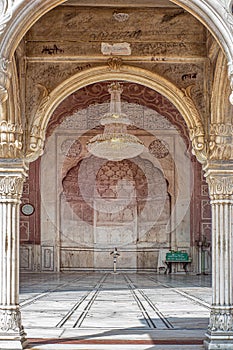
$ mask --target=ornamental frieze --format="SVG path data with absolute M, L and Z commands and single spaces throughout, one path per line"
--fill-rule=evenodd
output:
M 209 192 L 212 199 L 220 199 L 228 197 L 233 195 L 233 175 L 231 176 L 226 176 L 218 174 L 219 175 L 211 174 L 211 173 L 207 175 L 206 180 L 208 184 L 209 188 Z
M 6 176 L 1 178 L 0 179 L 0 197 L 9 197 L 7 198 L 17 197 L 21 196 L 23 189 L 23 187 L 24 177 L 18 176 Z

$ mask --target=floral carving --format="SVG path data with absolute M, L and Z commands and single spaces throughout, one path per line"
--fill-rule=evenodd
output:
M 233 147 L 232 143 L 233 135 L 233 128 L 231 124 L 215 123 L 211 124 L 210 125 L 210 139 L 209 144 L 210 158 L 211 160 L 215 159 L 228 160 L 232 158 L 233 154 Z
M 229 97 L 230 102 L 233 106 L 233 62 L 232 64 L 232 71 L 230 76 L 230 80 L 231 84 L 230 82 L 232 92 L 231 93 Z
M 12 15 L 12 9 L 14 2 L 14 0 L 0 0 L 0 35 L 3 33 L 4 29 L 6 26 L 9 20 L 11 19 Z
M 8 99 L 8 89 L 10 84 L 11 72 L 11 68 L 10 61 L 2 57 L 0 60 L 0 158 L 17 158 L 21 156 L 22 142 L 22 138 L 23 132 L 21 124 L 15 124 L 7 121 L 7 107 L 6 103 Z
M 23 328 L 21 324 L 21 315 L 19 310 L 18 309 L 14 310 L 6 310 L 2 309 L 4 310 L 0 310 L 0 331 L 5 333 L 15 331 L 13 332 L 18 332 L 23 330 Z
M 5 58 L 0 58 L 0 118 L 5 117 L 5 113 L 4 106 L 8 98 L 8 89 L 10 81 L 10 61 Z
M 233 318 L 232 311 L 223 309 L 218 310 L 215 309 L 211 311 L 210 320 L 208 328 L 209 331 L 220 332 L 229 332 L 233 331 Z
M 0 196 L 5 197 L 11 197 L 9 198 L 15 197 L 17 198 L 21 196 L 23 189 L 23 185 L 24 179 L 23 177 L 19 177 L 8 176 L 0 178 Z
M 42 154 L 43 152 L 44 143 L 45 137 L 45 131 L 41 125 L 42 120 L 41 119 L 44 115 L 45 110 L 48 102 L 50 99 L 50 97 L 48 89 L 44 86 L 40 84 L 37 85 L 37 86 L 40 92 L 39 99 L 39 104 L 36 112 L 36 116 L 33 125 L 31 126 L 30 135 L 29 148 L 29 152 L 26 156 L 31 159 L 36 158 Z
M 233 194 L 233 176 L 229 176 L 211 175 L 211 174 L 207 176 L 207 182 L 209 186 L 209 188 L 210 196 L 213 198 L 211 199 L 216 199 L 225 198 L 225 196 L 232 196 Z
M 186 89 L 181 89 L 183 93 L 183 97 L 184 103 L 188 105 L 196 124 L 195 127 L 189 126 L 189 129 L 190 139 L 192 143 L 192 151 L 194 155 L 196 155 L 197 159 L 202 163 L 207 159 L 206 149 L 205 134 L 204 130 L 199 113 L 195 105 L 191 96 L 191 91 L 193 87 L 193 85 L 189 85 Z
M 22 127 L 20 124 L 18 125 L 10 123 L 4 120 L 0 122 L 0 157 L 3 158 L 16 158 L 20 157 L 22 148 L 22 144 L 23 132 Z
M 230 84 L 232 92 L 231 93 L 229 97 L 230 102 L 233 106 L 233 61 L 229 61 L 231 62 L 228 62 L 228 76 L 230 80 Z M 233 23 L 233 17 L 231 14 L 231 19 Z
M 205 134 L 203 129 L 202 126 L 198 126 L 194 128 L 190 128 L 189 132 L 190 136 L 190 139 L 192 143 L 192 153 L 196 156 L 200 163 L 204 163 L 205 162 L 207 158 L 206 145 L 205 138 Z
M 224 9 L 224 16 L 227 22 L 230 26 L 233 31 L 233 18 L 232 11 L 230 11 L 231 9 L 231 4 L 229 7 L 229 10 L 225 8 Z
M 123 62 L 121 58 L 117 57 L 112 57 L 108 59 L 107 62 L 110 70 L 117 70 L 119 71 L 121 67 Z

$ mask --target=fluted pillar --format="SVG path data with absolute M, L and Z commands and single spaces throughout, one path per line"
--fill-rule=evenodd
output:
M 0 349 L 22 349 L 26 343 L 25 338 L 25 333 L 21 321 L 21 315 L 19 307 L 19 208 L 22 191 L 27 169 L 24 163 L 19 160 L 2 160 L 0 163 Z
M 216 166 L 209 166 L 206 170 L 206 176 L 209 188 L 212 212 L 212 304 L 210 318 L 205 345 L 205 349 L 233 349 L 233 307 L 232 284 L 232 268 L 233 216 L 233 164 L 226 165 L 222 164 L 218 167 Z

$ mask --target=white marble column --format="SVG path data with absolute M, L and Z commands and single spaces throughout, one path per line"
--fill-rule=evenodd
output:
M 24 163 L 19 160 L 1 160 L 0 163 L 0 349 L 22 349 L 26 344 L 25 333 L 21 323 L 21 316 L 19 306 L 19 208 L 22 191 L 27 169 Z
M 233 217 L 233 165 L 229 164 L 226 166 L 222 164 L 218 167 L 209 167 L 206 171 L 206 176 L 209 188 L 212 212 L 212 304 L 210 318 L 205 345 L 205 349 L 233 349 L 233 308 L 232 285 L 232 267 Z

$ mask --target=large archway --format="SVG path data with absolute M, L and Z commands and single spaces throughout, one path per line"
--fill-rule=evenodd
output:
M 3 222 L 10 221 L 13 229 L 3 224 L 3 236 L 17 241 L 15 246 L 7 245 L 6 262 L 1 267 L 7 271 L 2 272 L 4 285 L 7 292 L 2 295 L 2 311 L 6 325 L 2 329 L 12 330 L 8 323 L 13 324 L 17 334 L 16 338 L 19 348 L 23 335 L 17 303 L 17 274 L 18 268 L 16 256 L 17 255 L 18 217 L 19 204 L 26 167 L 24 161 L 32 161 L 42 154 L 47 124 L 52 113 L 63 99 L 76 90 L 94 82 L 119 79 L 139 83 L 158 91 L 172 101 L 186 121 L 195 153 L 200 161 L 204 163 L 212 200 L 213 213 L 215 218 L 213 231 L 214 257 L 214 290 L 214 298 L 209 329 L 210 348 L 214 348 L 216 343 L 224 348 L 226 339 L 232 339 L 232 321 L 231 266 L 229 273 L 228 268 L 231 255 L 231 245 L 228 239 L 231 235 L 231 221 L 232 193 L 231 142 L 232 136 L 231 121 L 215 112 L 217 123 L 209 110 L 211 90 L 211 86 L 204 84 L 191 95 L 192 81 L 203 74 L 207 77 L 208 65 L 203 64 L 203 70 L 189 71 L 192 66 L 185 65 L 187 70 L 181 75 L 179 69 L 171 70 L 172 65 L 186 64 L 185 60 L 194 59 L 195 63 L 210 60 L 210 72 L 214 73 L 214 64 L 219 52 L 218 46 L 210 39 L 210 51 L 205 51 L 207 40 L 200 47 L 200 51 L 191 45 L 191 58 L 186 56 L 184 62 L 179 55 L 179 50 L 187 46 L 177 37 L 172 46 L 176 54 L 175 61 L 169 51 L 170 46 L 167 42 L 165 53 L 148 47 L 138 56 L 131 56 L 129 43 L 123 44 L 126 55 L 119 54 L 109 60 L 106 54 L 106 45 L 101 46 L 101 57 L 92 59 L 94 66 L 89 61 L 81 64 L 76 69 L 82 72 L 68 74 L 68 78 L 63 76 L 58 84 L 57 80 L 59 68 L 54 70 L 49 82 L 51 87 L 45 84 L 49 75 L 42 73 L 43 79 L 39 83 L 41 94 L 35 91 L 35 81 L 28 79 L 32 72 L 31 68 L 38 59 L 38 50 L 30 56 L 29 44 L 24 52 L 24 39 L 18 48 L 17 54 L 13 57 L 16 48 L 26 31 L 41 17 L 54 7 L 64 1 L 37 1 L 37 11 L 34 13 L 34 4 L 22 1 L 15 4 L 3 1 L 1 53 L 1 118 L 1 154 L 4 159 L 2 163 L 2 210 Z M 223 4 L 215 2 L 210 6 L 206 1 L 192 1 L 189 6 L 183 1 L 174 1 L 196 16 L 213 34 L 226 54 L 229 67 L 229 76 L 232 75 L 232 37 L 230 1 L 226 10 Z M 64 49 L 54 44 L 51 48 L 50 44 L 41 49 L 40 54 L 64 53 Z M 187 13 L 179 8 L 178 14 L 186 17 L 197 26 L 204 33 L 205 29 Z M 25 100 L 25 85 L 21 77 L 25 76 L 25 67 L 22 63 L 27 56 L 27 96 Z M 164 14 L 160 22 L 166 23 L 175 18 L 173 9 L 170 14 Z M 162 66 L 170 65 L 170 73 L 174 72 L 175 80 L 171 73 L 168 78 L 165 68 L 156 72 L 158 62 Z M 119 23 L 128 16 L 113 17 Z M 109 50 L 115 50 L 114 41 L 113 35 Z M 14 205 L 10 205 L 12 197 L 12 192 L 15 199 Z M 59 57 L 56 62 L 58 67 L 63 58 Z M 220 220 L 224 211 L 225 222 Z M 9 297 L 14 308 L 9 307 Z M 7 201 L 9 210 L 4 210 Z M 35 93 L 31 99 L 29 91 Z M 20 77 L 18 86 L 17 69 Z M 7 284 L 3 277 L 8 275 Z M 222 249 L 218 251 L 219 241 Z M 147 7 L 153 7 L 152 1 Z M 148 62 L 155 65 L 150 68 Z M 10 283 L 9 274 L 13 277 Z M 117 50 L 122 46 L 117 44 Z M 72 57 L 67 60 L 72 63 Z M 181 37 L 185 33 L 178 33 Z M 94 42 L 91 48 L 95 48 Z M 225 285 L 221 289 L 220 284 Z M 57 10 L 63 12 L 62 8 Z M 221 81 L 223 76 L 219 75 Z

